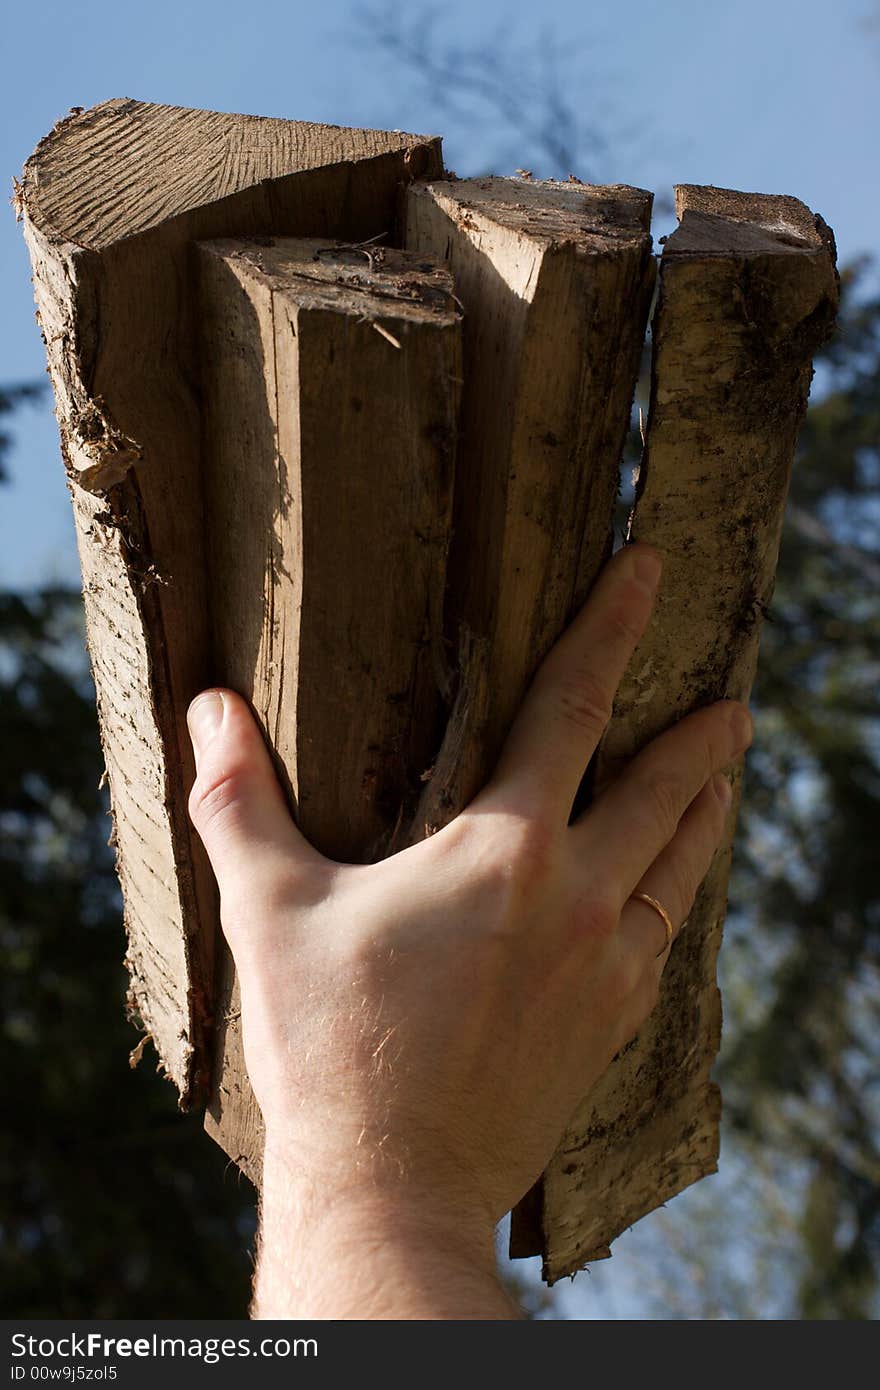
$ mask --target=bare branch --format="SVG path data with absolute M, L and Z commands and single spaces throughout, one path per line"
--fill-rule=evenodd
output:
M 586 181 L 599 181 L 598 163 L 607 153 L 607 141 L 592 114 L 585 119 L 572 97 L 572 67 L 580 67 L 579 80 L 583 82 L 584 42 L 562 44 L 549 25 L 543 28 L 537 40 L 526 38 L 517 44 L 506 19 L 481 43 L 467 46 L 442 40 L 439 32 L 444 12 L 435 6 L 420 11 L 413 17 L 393 0 L 363 5 L 356 14 L 357 42 L 378 49 L 416 80 L 443 116 L 475 125 L 480 114 L 515 137 L 519 151 L 515 158 L 540 167 L 540 174 L 563 178 L 575 171 Z
M 880 588 L 880 564 L 874 558 L 871 552 L 855 545 L 838 540 L 824 523 L 789 498 L 786 514 L 786 522 L 802 538 L 820 546 L 862 577 L 871 590 Z

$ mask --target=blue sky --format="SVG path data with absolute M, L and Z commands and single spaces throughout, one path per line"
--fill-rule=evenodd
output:
M 620 0 L 615 6 L 587 0 L 545 0 L 539 11 L 524 0 L 444 0 L 436 40 L 473 50 L 500 26 L 523 46 L 539 39 L 538 23 L 554 33 L 569 56 L 558 77 L 565 94 L 606 137 L 605 154 L 590 168 L 578 165 L 573 172 L 602 181 L 630 183 L 668 193 L 673 182 L 703 182 L 755 191 L 792 193 L 823 214 L 836 231 L 842 262 L 877 249 L 880 197 L 876 150 L 880 120 L 880 4 L 867 0 L 738 0 L 722 4 L 709 0 Z M 16 4 L 3 21 L 7 58 L 0 95 L 0 160 L 7 188 L 36 143 L 72 105 L 88 106 L 115 96 L 231 111 L 444 134 L 447 163 L 460 174 L 489 169 L 506 174 L 528 159 L 496 116 L 453 117 L 409 70 L 372 44 L 357 19 L 359 5 L 344 2 L 233 4 L 226 0 L 67 3 L 44 0 L 39 6 Z M 54 418 L 48 401 L 44 408 L 25 407 L 13 420 L 12 486 L 0 489 L 0 587 L 26 587 L 48 579 L 80 580 Z M 30 272 L 20 229 L 9 206 L 0 221 L 0 383 L 43 377 L 45 361 L 33 313 Z M 619 1242 L 617 1257 L 562 1293 L 560 1304 L 576 1316 L 616 1315 L 631 1316 L 644 1266 L 640 1242 L 650 1238 L 650 1220 Z M 420 15 L 418 0 L 408 0 L 407 15 Z
M 697 0 L 622 0 L 613 6 L 589 0 L 545 0 L 539 12 L 524 0 L 444 0 L 437 40 L 473 49 L 500 27 L 524 44 L 538 40 L 541 27 L 554 33 L 570 57 L 558 80 L 567 95 L 606 136 L 607 152 L 593 167 L 574 170 L 595 180 L 632 183 L 662 192 L 677 180 L 797 195 L 825 216 L 837 233 L 842 260 L 871 249 L 877 237 L 878 187 L 876 150 L 880 69 L 880 6 L 870 0 L 739 0 L 734 4 Z M 46 0 L 39 5 L 15 5 L 3 22 L 8 54 L 0 98 L 0 162 L 8 187 L 37 142 L 72 105 L 89 106 L 113 96 L 344 124 L 387 126 L 445 135 L 446 162 L 460 174 L 484 170 L 510 174 L 523 157 L 498 117 L 453 118 L 404 66 L 370 44 L 351 0 L 319 5 L 265 0 L 258 8 L 220 0 L 140 5 L 94 0 L 87 5 Z M 26 586 L 48 577 L 78 579 L 78 569 L 54 421 L 49 407 L 22 409 L 15 422 L 16 446 L 9 465 L 15 486 L 0 491 L 0 585 Z M 35 325 L 27 256 L 10 206 L 0 226 L 0 272 L 3 312 L 0 328 L 0 382 L 42 376 L 43 348 Z M 406 14 L 419 15 L 418 0 L 410 0 Z

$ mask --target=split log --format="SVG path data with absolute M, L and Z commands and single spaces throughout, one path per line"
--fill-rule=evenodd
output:
M 349 864 L 383 858 L 398 823 L 415 804 L 442 733 L 448 670 L 442 643 L 443 600 L 451 525 L 455 442 L 461 377 L 460 316 L 448 272 L 426 259 L 388 248 L 352 248 L 320 241 L 261 238 L 260 243 L 220 240 L 199 245 L 206 507 L 215 666 L 220 682 L 247 697 L 264 731 L 300 830 L 324 855 Z M 217 1072 L 206 1122 L 209 1132 L 256 1183 L 262 1155 L 262 1121 L 244 1069 L 233 964 L 225 946 Z
M 679 227 L 666 244 L 660 270 L 660 294 L 653 324 L 653 369 L 647 437 L 627 539 L 648 541 L 664 555 L 664 573 L 652 620 L 617 694 L 613 716 L 595 758 L 592 793 L 595 797 L 648 741 L 692 711 L 723 698 L 748 702 L 755 675 L 762 622 L 771 600 L 798 427 L 806 408 L 814 353 L 833 327 L 838 299 L 834 239 L 823 221 L 795 199 L 684 185 L 675 190 Z M 721 1012 L 716 976 L 743 768 L 742 758 L 734 765 L 734 799 L 723 839 L 665 969 L 660 1004 L 581 1105 L 543 1179 L 541 1198 L 543 1272 L 550 1283 L 609 1253 L 610 1241 L 640 1218 L 718 1166 L 720 1095 L 710 1076 L 720 1040 Z
M 187 819 L 187 794 L 195 774 L 184 714 L 190 699 L 215 678 L 210 653 L 200 466 L 200 402 L 192 243 L 203 238 L 270 234 L 362 240 L 391 232 L 400 186 L 415 176 L 441 173 L 440 140 L 153 105 L 117 98 L 58 122 L 28 161 L 14 197 L 31 256 L 38 314 L 47 350 L 82 569 L 89 645 L 111 794 L 117 865 L 124 893 L 131 1008 L 145 1024 L 185 1106 L 205 1098 L 209 1075 L 217 896 L 207 857 Z
M 447 641 L 459 665 L 456 697 L 435 769 L 404 839 L 411 844 L 446 823 L 468 804 L 491 775 L 511 723 L 538 665 L 584 600 L 611 550 L 619 473 L 655 276 L 649 235 L 652 194 L 630 187 L 490 178 L 467 181 L 416 183 L 406 191 L 405 245 L 447 259 L 464 309 L 464 383 L 446 612 Z
M 490 179 L 413 184 L 406 192 L 406 246 L 447 257 L 465 312 L 462 417 L 446 610 L 447 642 L 458 655 L 458 688 L 442 747 L 405 842 L 412 843 L 457 815 L 488 780 L 536 668 L 586 597 L 613 548 L 613 520 L 623 452 L 655 278 L 649 235 L 652 195 L 632 187 Z M 540 1188 L 512 1216 L 511 1254 L 530 1255 L 544 1248 Z M 584 806 L 586 777 L 572 814 Z

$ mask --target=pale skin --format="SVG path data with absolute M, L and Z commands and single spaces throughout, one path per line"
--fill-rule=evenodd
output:
M 257 725 L 244 699 L 229 690 L 203 692 L 189 709 L 198 769 L 188 808 L 210 858 L 220 889 L 222 926 L 239 974 L 245 1059 L 266 1130 L 259 1245 L 251 1315 L 258 1318 L 503 1319 L 520 1317 L 497 1277 L 493 1228 L 539 1177 L 576 1105 L 653 1010 L 668 952 L 662 918 L 630 894 L 644 890 L 664 904 L 678 932 L 721 840 L 729 810 L 727 770 L 752 740 L 751 718 L 743 704 L 728 699 L 694 712 L 650 742 L 572 826 L 567 825 L 578 784 L 609 719 L 614 694 L 650 619 L 662 557 L 650 546 L 637 542 L 620 550 L 603 569 L 585 605 L 538 669 L 489 783 L 456 819 L 426 840 L 374 865 L 349 865 L 327 860 L 306 841 L 291 816 Z

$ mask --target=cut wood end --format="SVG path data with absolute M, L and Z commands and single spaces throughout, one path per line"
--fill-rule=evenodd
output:
M 840 295 L 834 235 L 822 218 L 797 199 L 784 195 L 757 194 L 693 185 L 676 186 L 676 207 L 682 222 L 666 243 L 661 264 L 662 295 L 671 294 L 673 283 L 691 304 L 685 316 L 692 325 L 690 347 L 694 352 L 693 326 L 704 317 L 697 303 L 711 303 L 712 297 L 726 299 L 734 320 L 775 353 L 783 351 L 804 368 L 834 328 Z M 668 363 L 665 376 L 667 393 L 671 384 Z M 720 289 L 722 280 L 729 281 L 729 290 Z M 741 349 L 752 354 L 754 345 Z
M 477 219 L 481 218 L 546 245 L 561 241 L 574 244 L 588 250 L 595 246 L 597 238 L 619 241 L 641 240 L 649 235 L 653 194 L 648 191 L 625 185 L 591 185 L 549 180 L 526 180 L 492 176 L 478 179 L 447 181 L 433 180 L 412 184 L 408 196 L 434 199 L 467 231 L 469 219 L 477 227 Z
M 407 176 L 418 177 L 442 168 L 441 138 L 396 131 L 390 132 L 185 108 L 116 97 L 86 110 L 75 108 L 41 140 L 25 164 L 16 204 L 54 243 L 69 243 L 96 251 L 153 228 L 202 205 L 224 199 L 268 181 L 333 164 L 403 153 Z
M 389 318 L 398 323 L 432 321 L 442 328 L 457 324 L 462 316 L 449 271 L 435 258 L 382 246 L 307 238 L 263 237 L 248 240 L 220 239 L 197 244 L 200 255 L 216 258 L 253 276 L 275 293 L 293 293 L 299 306 L 347 315 L 355 310 L 397 346 L 401 345 L 374 321 Z
M 681 227 L 667 241 L 666 255 L 705 251 L 728 255 L 732 254 L 789 253 L 800 254 L 828 250 L 835 259 L 833 235 L 823 220 L 798 199 L 787 195 L 751 193 L 708 186 L 684 184 L 675 186 L 675 208 Z

